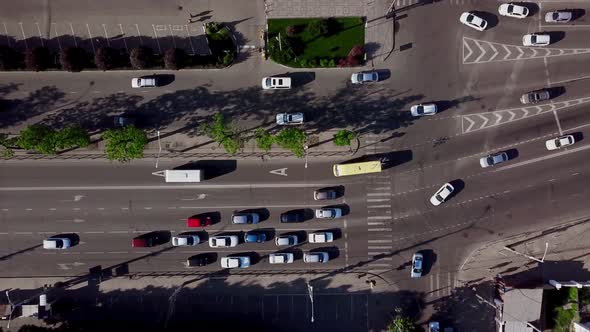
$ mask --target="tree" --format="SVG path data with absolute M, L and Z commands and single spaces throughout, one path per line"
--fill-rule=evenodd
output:
M 305 147 L 306 135 L 304 131 L 300 129 L 296 128 L 286 128 L 281 131 L 275 138 L 275 142 L 280 146 L 291 151 L 296 157 L 302 158 L 305 154 Z
M 95 56 L 95 64 L 97 68 L 104 71 L 112 69 L 116 67 L 118 63 L 118 58 L 119 56 L 118 51 L 110 47 L 101 47 L 97 49 Z
M 16 143 L 16 138 L 9 138 L 7 134 L 1 133 L 0 134 L 0 156 L 5 159 L 9 159 L 13 157 L 14 156 L 14 152 L 13 150 L 18 147 Z
M 267 131 L 261 128 L 260 128 L 255 131 L 255 140 L 258 147 L 265 152 L 271 151 L 270 150 L 274 141 L 274 137 Z
M 47 69 L 51 63 L 50 58 L 50 53 L 48 48 L 42 47 L 37 47 L 32 49 L 28 49 L 25 53 L 25 65 L 27 70 L 38 71 L 43 71 Z
M 78 72 L 84 69 L 88 64 L 88 55 L 86 51 L 82 48 L 78 47 L 68 47 L 60 52 L 60 62 L 63 69 L 67 71 L 74 72 Z
M 389 324 L 387 328 L 389 332 L 412 332 L 417 331 L 416 325 L 414 321 L 407 317 L 406 317 L 399 314 L 398 315 L 394 317 L 393 321 Z
M 133 159 L 142 158 L 145 146 L 149 142 L 146 133 L 142 130 L 132 125 L 117 129 L 109 129 L 101 136 L 105 141 L 105 152 L 109 160 L 116 160 L 122 162 L 127 162 Z
M 89 146 L 90 140 L 88 133 L 83 129 L 79 127 L 67 127 L 60 131 L 56 131 L 43 125 L 36 124 L 27 127 L 19 134 L 18 138 L 7 141 L 10 143 L 16 143 L 16 146 L 26 150 L 36 151 L 43 154 L 55 154 L 60 150 L 72 148 L 77 146 L 82 147 Z
M 143 47 L 133 48 L 130 53 L 130 61 L 133 68 L 138 69 L 146 69 L 152 65 L 153 51 L 150 47 Z
M 9 70 L 18 68 L 19 64 L 22 59 L 22 55 L 14 49 L 10 47 L 6 46 L 0 46 L 0 70 Z
M 334 144 L 338 146 L 349 146 L 351 145 L 351 141 L 355 139 L 356 138 L 356 134 L 350 130 L 342 129 L 343 130 L 339 130 L 335 135 L 334 133 Z
M 185 67 L 186 57 L 187 56 L 183 49 L 176 48 L 171 48 L 166 50 L 164 58 L 165 66 L 168 69 L 173 70 L 177 70 Z
M 200 131 L 211 138 L 216 142 L 223 146 L 226 151 L 231 155 L 235 155 L 243 146 L 244 141 L 240 133 L 239 129 L 226 123 L 222 113 L 217 112 L 214 116 L 212 122 L 201 124 Z

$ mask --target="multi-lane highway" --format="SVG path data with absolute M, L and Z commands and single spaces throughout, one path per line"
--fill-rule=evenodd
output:
M 165 88 L 138 92 L 130 90 L 129 81 L 136 73 L 11 73 L 3 75 L 3 98 L 24 101 L 1 115 L 3 130 L 11 132 L 37 120 L 53 125 L 80 123 L 99 130 L 110 116 L 128 111 L 145 117 L 144 126 L 170 132 L 196 124 L 214 111 L 223 110 L 246 129 L 269 125 L 277 111 L 304 110 L 311 120 L 303 126 L 310 134 L 349 126 L 360 132 L 361 149 L 352 157 L 310 159 L 307 169 L 303 160 L 250 160 L 198 161 L 215 174 L 207 181 L 190 185 L 170 185 L 151 173 L 156 170 L 151 159 L 120 165 L 99 161 L 6 161 L 0 165 L 0 276 L 77 276 L 96 266 L 128 273 L 157 272 L 197 273 L 221 270 L 218 259 L 224 255 L 246 253 L 255 259 L 249 273 L 280 272 L 286 274 L 327 271 L 371 271 L 389 280 L 394 290 L 418 290 L 428 298 L 444 297 L 462 283 L 462 265 L 473 249 L 492 240 L 590 215 L 585 199 L 589 180 L 590 94 L 588 87 L 590 50 L 588 17 L 583 16 L 568 24 L 548 24 L 543 21 L 545 11 L 568 7 L 589 10 L 587 3 L 540 1 L 530 17 L 520 20 L 498 16 L 484 33 L 458 24 L 460 12 L 471 10 L 497 14 L 497 1 L 465 2 L 441 1 L 407 10 L 396 21 L 396 50 L 385 62 L 372 64 L 390 77 L 372 86 L 354 87 L 347 83 L 352 69 L 304 71 L 307 83 L 289 92 L 267 93 L 259 90 L 259 77 L 286 72 L 283 68 L 251 59 L 243 65 L 220 71 L 174 72 L 175 81 Z M 194 231 L 203 238 L 221 234 L 238 234 L 260 228 L 269 234 L 269 241 L 260 244 L 242 243 L 231 249 L 213 249 L 205 242 L 193 247 L 173 247 L 169 242 L 152 248 L 131 248 L 132 237 L 157 230 L 172 235 Z M 367 154 L 382 157 L 391 166 L 376 174 L 335 179 L 331 165 Z M 342 218 L 328 221 L 313 218 L 298 224 L 279 223 L 279 214 L 292 209 L 312 209 L 336 204 L 348 211 Z M 329 244 L 302 243 L 292 248 L 276 248 L 273 238 L 281 234 L 295 232 L 305 239 L 308 232 L 331 229 L 338 236 Z M 80 242 L 66 251 L 48 251 L 41 248 L 42 239 L 55 234 L 77 234 Z M 546 48 L 522 47 L 523 34 L 548 30 L 560 38 Z M 262 210 L 263 220 L 259 225 L 233 226 L 229 218 L 235 210 Z M 417 280 L 410 279 L 409 262 L 414 252 L 421 250 L 428 254 L 424 278 Z M 554 98 L 536 105 L 522 105 L 518 99 L 524 92 L 549 87 Z M 219 213 L 213 225 L 197 230 L 186 228 L 186 217 L 205 212 Z M 412 103 L 436 102 L 441 112 L 431 117 L 411 118 L 408 111 Z M 448 201 L 435 208 L 429 202 L 431 195 L 445 182 L 451 182 L 457 190 Z M 343 185 L 344 195 L 331 202 L 313 201 L 314 189 Z M 199 253 L 217 253 L 217 261 L 203 268 L 186 268 L 185 259 Z M 304 264 L 301 257 L 305 251 L 326 249 L 332 257 L 327 264 Z M 578 142 L 561 150 L 547 151 L 545 140 L 572 133 Z M 286 249 L 296 254 L 295 263 L 277 266 L 268 264 L 268 254 Z M 508 153 L 510 160 L 498 166 L 481 168 L 479 158 L 502 150 Z M 188 160 L 160 160 L 158 170 L 182 166 Z M 479 278 L 490 277 L 488 269 L 481 269 Z

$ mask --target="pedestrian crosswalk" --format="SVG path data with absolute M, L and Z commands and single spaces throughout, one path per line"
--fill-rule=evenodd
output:
M 392 261 L 391 252 L 393 248 L 392 239 L 393 241 L 391 222 L 392 218 L 391 213 L 391 180 L 388 175 L 382 173 L 370 177 L 366 185 L 366 201 L 367 215 L 366 219 L 368 234 L 367 252 L 368 258 L 368 269 L 373 272 L 390 270 Z
M 446 272 L 442 271 L 437 271 L 426 276 L 429 280 L 429 290 L 425 293 L 426 297 L 437 299 L 443 297 L 450 296 L 455 288 L 458 288 L 463 286 L 462 282 L 458 279 L 456 274 L 449 271 Z

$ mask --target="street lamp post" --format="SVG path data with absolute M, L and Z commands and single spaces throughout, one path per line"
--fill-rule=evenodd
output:
M 314 309 L 313 292 L 313 286 L 310 285 L 308 281 L 307 284 L 308 293 L 310 298 L 311 306 L 311 321 L 313 324 L 314 320 Z
M 7 329 L 10 329 L 10 324 L 12 315 L 15 308 L 13 303 L 10 299 L 9 294 L 9 290 L 6 290 L 5 293 L 9 303 L 11 306 L 11 310 L 9 315 L 9 319 L 7 325 Z
M 304 146 L 305 156 L 305 168 L 308 168 L 308 147 L 309 149 L 308 145 L 306 145 Z
M 160 132 L 158 129 L 157 134 L 159 149 L 155 166 L 155 168 L 158 168 L 159 156 L 160 158 L 161 150 L 162 150 L 160 138 Z

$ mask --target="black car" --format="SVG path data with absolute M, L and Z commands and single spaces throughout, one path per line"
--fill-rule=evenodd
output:
M 187 260 L 187 264 L 186 262 L 187 267 L 194 267 L 205 266 L 213 262 L 211 255 L 205 254 L 200 254 L 189 257 Z
M 301 222 L 305 221 L 305 214 L 303 210 L 292 210 L 281 214 L 280 218 L 280 222 L 283 223 L 288 223 Z

